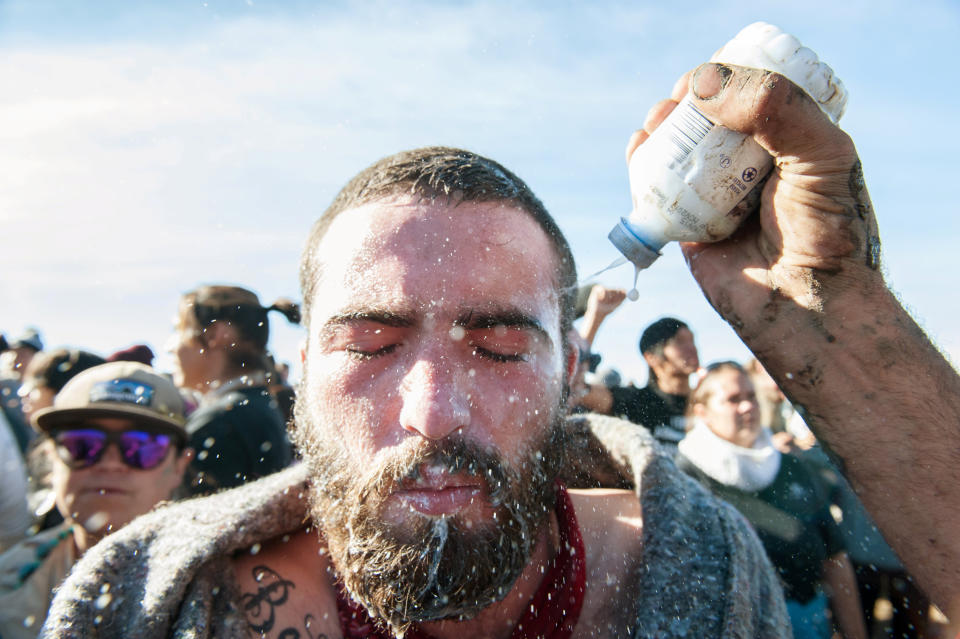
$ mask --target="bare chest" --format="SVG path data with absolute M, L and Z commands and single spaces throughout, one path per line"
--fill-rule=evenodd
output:
M 256 552 L 235 557 L 232 566 L 241 592 L 240 606 L 247 620 L 248 637 L 279 639 L 333 639 L 342 637 L 334 592 L 325 557 L 320 554 L 315 533 L 297 533 L 272 541 Z

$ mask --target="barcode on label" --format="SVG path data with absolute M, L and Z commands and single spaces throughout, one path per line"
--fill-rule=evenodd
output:
M 676 108 L 682 109 L 676 118 L 672 118 L 672 128 L 670 136 L 671 146 L 671 155 L 674 162 L 678 164 L 684 161 L 694 148 L 715 125 L 689 102 L 685 101 Z

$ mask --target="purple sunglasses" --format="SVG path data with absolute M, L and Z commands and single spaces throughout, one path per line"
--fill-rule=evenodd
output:
M 111 431 L 87 427 L 83 428 L 59 430 L 52 436 L 60 459 L 71 468 L 78 469 L 92 466 L 100 460 L 109 444 L 116 444 L 126 465 L 134 469 L 147 470 L 156 467 L 163 461 L 174 442 L 172 437 L 166 434 L 140 430 Z

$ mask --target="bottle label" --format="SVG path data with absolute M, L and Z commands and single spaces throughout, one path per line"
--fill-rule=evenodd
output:
M 768 153 L 751 138 L 717 125 L 696 108 L 689 98 L 684 98 L 666 119 L 634 153 L 630 161 L 630 179 L 634 210 L 629 217 L 632 227 L 642 237 L 650 239 L 653 247 L 661 246 L 671 239 L 686 241 L 717 241 L 733 232 L 746 211 L 735 207 L 766 175 L 772 167 L 772 160 Z
M 689 101 L 685 101 L 676 107 L 680 112 L 675 120 L 669 123 L 671 128 L 669 138 L 672 147 L 671 151 L 672 165 L 680 165 L 684 161 L 715 125 Z

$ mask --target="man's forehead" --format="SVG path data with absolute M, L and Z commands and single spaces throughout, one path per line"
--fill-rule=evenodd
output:
M 450 202 L 417 198 L 410 196 L 399 196 L 391 198 L 375 200 L 341 212 L 330 224 L 318 248 L 320 261 L 326 266 L 354 259 L 364 245 L 378 245 L 400 244 L 419 250 L 434 249 L 449 250 L 451 255 L 485 241 L 493 245 L 508 246 L 515 242 L 536 240 L 548 241 L 544 232 L 528 213 L 509 202 L 504 201 L 484 202 Z
M 441 306 L 445 304 L 510 304 L 511 299 L 521 300 L 525 297 L 556 299 L 556 259 L 548 237 L 528 213 L 505 202 L 442 204 L 404 199 L 375 201 L 341 213 L 332 223 L 317 247 L 318 280 L 313 303 L 329 307 L 333 297 L 339 298 L 335 306 L 365 305 L 377 301 L 391 305 Z M 501 301 L 492 303 L 491 296 Z

